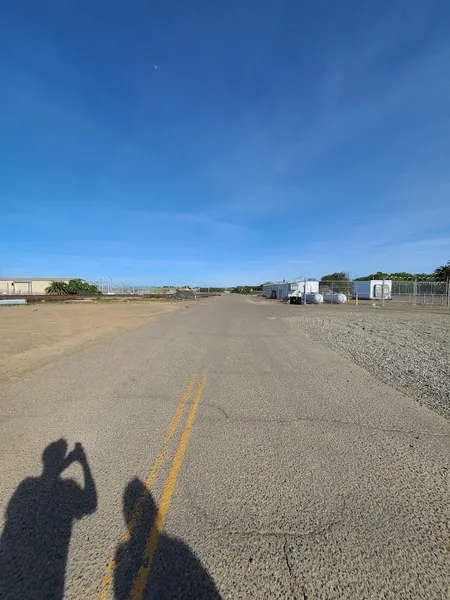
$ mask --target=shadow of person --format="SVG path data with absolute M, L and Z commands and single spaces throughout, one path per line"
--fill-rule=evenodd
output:
M 221 597 L 213 581 L 194 553 L 181 541 L 163 534 L 161 534 L 143 597 L 145 600 L 156 599 L 160 600 L 165 599 L 220 600 Z M 127 540 L 119 545 L 116 552 L 115 561 L 116 566 L 114 583 L 116 600 L 128 600 L 133 584 L 142 562 L 147 539 L 150 533 L 155 517 L 157 508 L 153 498 L 140 480 L 135 478 L 127 486 L 124 493 L 124 515 L 128 529 Z
M 63 438 L 48 445 L 42 454 L 43 470 L 41 476 L 27 478 L 20 483 L 10 500 L 6 510 L 4 527 L 0 541 L 0 599 L 5 600 L 62 600 L 64 593 L 64 584 L 67 559 L 73 521 L 94 512 L 97 506 L 97 498 L 96 489 L 86 457 L 81 444 L 76 444 L 74 449 L 67 454 L 67 443 Z M 84 476 L 84 487 L 80 487 L 73 479 L 66 479 L 61 477 L 62 472 L 73 462 L 78 462 L 82 468 Z

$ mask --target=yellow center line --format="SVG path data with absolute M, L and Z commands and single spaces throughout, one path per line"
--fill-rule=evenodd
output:
M 180 442 L 173 460 L 169 474 L 166 480 L 160 503 L 158 507 L 152 528 L 146 542 L 146 546 L 141 561 L 141 565 L 132 585 L 130 596 L 130 600 L 142 600 L 144 592 L 148 579 L 161 534 L 163 530 L 178 475 L 181 468 L 200 400 L 208 373 L 204 372 L 198 386 L 196 394 L 181 437 Z
M 163 445 L 161 450 L 156 457 L 151 467 L 147 478 L 146 478 L 142 492 L 135 504 L 129 521 L 127 524 L 127 530 L 121 535 L 121 541 L 129 541 L 134 528 L 138 520 L 142 514 L 143 503 L 147 493 L 158 475 L 161 466 L 167 454 L 169 443 L 175 432 L 195 382 L 197 375 L 193 374 L 185 389 L 163 439 Z M 115 560 L 114 556 L 110 556 L 106 565 L 100 586 L 100 591 L 98 596 L 98 600 L 106 600 L 109 590 L 114 578 L 114 572 L 118 566 Z

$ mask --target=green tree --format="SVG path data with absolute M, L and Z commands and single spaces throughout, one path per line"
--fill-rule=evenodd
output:
M 321 281 L 350 281 L 349 276 L 347 272 L 336 272 L 328 275 L 324 275 L 321 279 Z
M 378 271 L 378 272 L 370 274 L 369 275 L 356 278 L 354 279 L 357 281 L 378 280 L 388 279 L 391 278 L 389 274 L 384 272 Z
M 80 278 L 70 280 L 67 286 L 67 293 L 71 294 L 84 295 L 92 295 L 101 294 L 97 286 L 90 284 Z
M 445 281 L 450 280 L 450 260 L 449 260 L 446 265 L 443 265 L 437 268 L 434 272 L 434 276 L 436 281 Z
M 377 280 L 381 280 L 386 279 L 396 281 L 434 281 L 435 279 L 434 274 L 423 273 L 419 273 L 415 274 L 406 272 L 402 272 L 386 273 L 381 271 L 367 275 L 355 278 L 356 281 Z
M 53 281 L 50 285 L 45 288 L 45 293 L 49 295 L 61 295 L 68 294 L 68 285 L 66 282 L 62 281 Z
M 324 275 L 321 279 L 319 283 L 319 289 L 321 293 L 334 292 L 338 292 L 343 293 L 349 296 L 352 294 L 352 285 L 351 281 L 347 272 L 335 272 L 335 273 Z
M 383 277 L 383 279 L 389 279 L 399 281 L 413 281 L 416 277 L 415 275 L 410 273 L 404 272 L 396 272 L 394 273 L 386 274 L 386 277 Z

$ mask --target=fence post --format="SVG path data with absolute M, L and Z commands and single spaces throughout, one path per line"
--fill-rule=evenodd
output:
M 383 277 L 382 286 L 382 307 L 386 306 L 385 305 L 385 280 Z
M 450 280 L 447 280 L 447 308 L 450 308 Z
M 413 306 L 416 306 L 416 302 L 417 286 L 417 280 L 414 280 L 413 289 Z

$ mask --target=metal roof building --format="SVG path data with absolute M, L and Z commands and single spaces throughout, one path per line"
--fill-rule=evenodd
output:
M 11 277 L 9 278 L 0 278 L 0 295 L 36 295 L 45 294 L 45 288 L 49 286 L 53 281 L 64 282 L 68 283 L 71 278 L 47 278 L 25 277 L 17 277 L 15 278 Z

